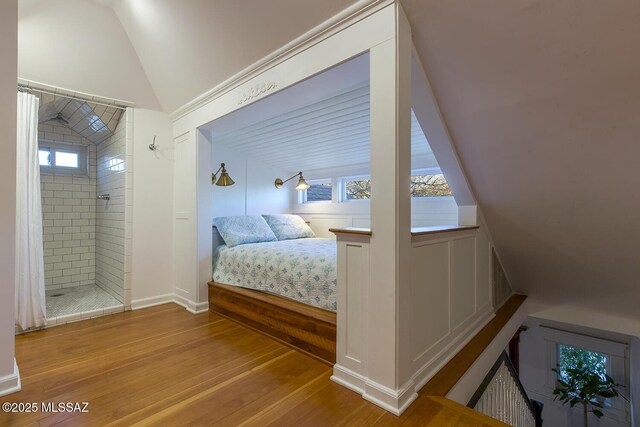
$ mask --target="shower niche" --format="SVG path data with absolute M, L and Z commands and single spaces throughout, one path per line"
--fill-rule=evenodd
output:
M 43 224 L 46 305 L 48 325 L 73 321 L 122 311 L 130 307 L 130 230 L 132 182 L 130 171 L 132 155 L 131 111 L 123 107 L 34 91 L 40 99 L 38 134 Z

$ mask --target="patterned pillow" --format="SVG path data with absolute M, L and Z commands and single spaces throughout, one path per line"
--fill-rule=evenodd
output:
M 276 237 L 264 218 L 258 215 L 253 215 L 249 216 L 237 216 L 219 217 L 214 219 L 214 223 L 225 242 L 228 247 L 232 247 L 248 243 L 254 243 L 276 241 Z
M 262 215 L 274 233 L 278 240 L 284 240 L 304 238 L 312 238 L 316 236 L 312 230 L 300 216 L 296 215 L 276 214 L 278 215 Z

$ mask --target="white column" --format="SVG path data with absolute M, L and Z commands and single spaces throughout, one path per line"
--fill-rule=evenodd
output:
M 210 133 L 202 130 L 198 130 L 197 141 L 197 211 L 198 218 L 197 221 L 198 234 L 198 271 L 197 312 L 202 312 L 208 310 L 208 284 L 212 279 L 213 274 L 212 269 L 212 260 L 213 254 L 212 239 L 213 201 L 213 186 L 211 182 L 211 173 L 216 171 L 215 165 L 212 165 L 212 144 L 210 138 Z
M 367 340 L 367 382 L 365 386 L 364 397 L 394 412 L 401 412 L 416 396 L 415 389 L 401 378 L 400 354 L 407 342 L 403 333 L 403 311 L 408 296 L 403 291 L 409 283 L 409 268 L 411 244 L 410 164 L 411 157 L 410 128 L 411 92 L 411 34 L 409 25 L 400 5 L 396 3 L 395 28 L 396 37 L 370 49 L 371 157 L 371 177 L 372 181 L 371 218 L 372 237 L 370 241 L 371 279 L 368 297 L 368 326 L 370 333 Z
M 0 130 L 0 147 L 3 164 L 0 182 L 0 222 L 1 226 L 0 241 L 0 396 L 20 389 L 19 375 L 14 357 L 14 338 L 15 252 L 16 185 L 16 164 L 17 76 L 17 37 L 18 9 L 17 0 L 0 1 L 0 50 L 2 57 L 0 64 Z

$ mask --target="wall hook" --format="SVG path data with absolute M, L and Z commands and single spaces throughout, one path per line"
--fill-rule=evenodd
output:
M 149 145 L 149 149 L 152 151 L 155 151 L 157 149 L 157 145 L 155 144 L 156 138 L 158 136 L 154 135 L 153 141 L 152 144 Z

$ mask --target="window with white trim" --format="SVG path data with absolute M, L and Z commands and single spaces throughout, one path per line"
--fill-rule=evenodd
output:
M 566 368 L 575 367 L 580 360 L 596 373 L 609 375 L 618 383 L 623 385 L 620 391 L 628 397 L 629 373 L 628 344 L 603 339 L 553 328 L 541 326 L 542 336 L 547 345 L 546 351 L 547 355 L 546 377 L 544 393 L 550 401 L 555 397 L 552 392 L 556 385 L 557 374 L 551 370 L 555 368 L 559 370 L 561 376 L 566 375 Z M 605 409 L 605 417 L 621 421 L 627 421 L 630 415 L 630 411 L 628 403 L 622 397 L 604 401 Z
M 340 201 L 344 202 L 346 201 L 367 200 L 371 198 L 371 179 L 369 175 L 363 175 L 365 176 L 344 177 L 340 178 Z
M 306 180 L 310 187 L 308 189 L 300 192 L 300 203 L 332 202 L 333 195 L 332 197 L 333 188 L 332 181 L 330 178 L 324 179 Z
M 412 171 L 410 186 L 411 197 L 416 198 L 421 198 L 444 197 L 452 196 L 452 192 L 441 170 L 437 168 L 432 168 L 428 169 L 421 169 Z
M 88 176 L 88 154 L 87 156 L 88 147 L 83 145 L 56 143 L 45 141 L 39 141 L 39 161 L 41 173 L 46 174 L 73 175 Z

